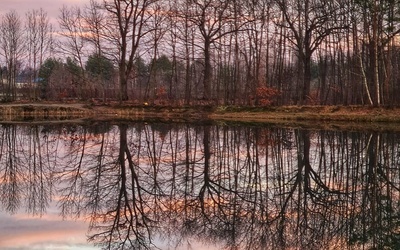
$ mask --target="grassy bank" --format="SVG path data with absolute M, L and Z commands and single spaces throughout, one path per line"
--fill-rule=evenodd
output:
M 91 114 L 90 110 L 88 110 L 82 107 L 74 105 L 48 104 L 24 104 L 18 103 L 12 104 L 0 105 L 0 121 L 18 121 L 25 120 L 23 121 L 36 120 L 57 120 L 68 119 L 76 117 L 85 117 Z
M 261 107 L 234 107 L 220 106 L 216 107 L 206 106 L 179 107 L 169 106 L 141 106 L 129 104 L 117 104 L 99 105 L 80 103 L 12 103 L 0 105 L 0 117 L 1 121 L 27 121 L 79 119 L 120 119 L 129 120 L 156 119 L 168 121 L 173 120 L 185 121 L 208 120 L 223 122 L 272 123 L 277 124 L 282 124 L 294 126 L 331 127 L 345 126 L 349 127 L 366 127 L 396 129 L 400 124 L 400 108 L 377 107 L 365 106 L 293 106 L 271 107 L 259 108 Z
M 214 116 L 225 119 L 235 118 L 237 116 L 242 117 L 242 119 L 261 120 L 279 120 L 300 121 L 304 120 L 311 121 L 322 121 L 326 122 L 331 121 L 354 122 L 400 122 L 400 109 L 398 108 L 375 107 L 365 106 L 283 106 L 281 107 L 272 107 L 263 109 L 249 108 L 251 109 L 241 108 L 227 108 L 221 111 L 217 109 Z
M 221 111 L 218 110 L 210 115 L 210 118 L 227 121 L 266 122 L 291 127 L 298 127 L 318 129 L 335 129 L 358 130 L 383 130 L 400 131 L 400 108 L 384 107 L 356 106 L 283 106 L 281 107 L 272 107 L 263 109 L 251 108 L 227 108 Z

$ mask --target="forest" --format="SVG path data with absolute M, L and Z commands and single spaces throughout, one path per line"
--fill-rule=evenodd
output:
M 92 0 L 84 7 L 64 6 L 60 9 L 57 25 L 51 23 L 47 14 L 43 9 L 30 10 L 23 15 L 11 10 L 0 17 L 0 101 L 5 102 L 20 100 L 62 100 L 97 100 L 102 102 L 115 101 L 157 105 L 229 105 L 252 106 L 289 105 L 350 105 L 395 106 L 400 104 L 400 98 L 397 94 L 400 88 L 400 51 L 398 44 L 400 29 L 400 2 L 395 0 L 182 0 Z

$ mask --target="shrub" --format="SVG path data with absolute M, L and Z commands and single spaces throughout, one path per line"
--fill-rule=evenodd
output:
M 276 88 L 266 87 L 258 87 L 256 90 L 256 92 L 257 104 L 261 106 L 269 106 L 274 104 L 277 98 L 280 94 L 278 90 Z

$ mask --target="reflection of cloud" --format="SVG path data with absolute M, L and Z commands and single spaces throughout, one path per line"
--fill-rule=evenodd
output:
M 39 218 L 28 217 L 24 215 L 22 216 L 9 216 L 0 212 L 0 249 L 5 250 L 46 249 L 61 249 L 65 250 L 72 249 L 76 250 L 87 249 L 97 249 L 88 244 L 85 236 L 87 229 L 87 225 L 82 221 L 74 221 L 62 220 L 59 216 L 58 220 L 53 216 L 46 218 L 46 216 Z
M 86 242 L 86 238 L 87 224 L 82 221 L 63 220 L 55 215 L 47 215 L 36 218 L 23 214 L 12 216 L 0 212 L 0 249 L 3 250 L 95 250 L 99 249 Z M 182 242 L 176 239 L 178 241 L 165 242 L 165 239 L 157 238 L 155 243 L 159 249 L 170 249 L 185 250 L 187 249 L 206 250 L 220 249 L 212 245 L 204 245 L 199 242 L 186 240 Z

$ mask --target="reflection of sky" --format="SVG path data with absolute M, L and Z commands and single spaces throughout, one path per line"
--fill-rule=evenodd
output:
M 74 250 L 93 250 L 98 249 L 86 241 L 87 224 L 82 221 L 63 220 L 59 217 L 55 215 L 45 215 L 41 217 L 31 217 L 22 214 L 10 215 L 0 211 L 0 249 L 3 250 Z M 170 245 L 156 240 L 156 245 L 161 249 L 193 249 L 200 250 L 205 249 L 209 250 L 216 249 L 211 246 L 204 246 L 200 243 L 196 242 L 182 242 Z
M 74 249 L 79 250 L 98 249 L 86 242 L 86 233 L 89 226 L 83 221 L 64 220 L 59 216 L 57 211 L 50 211 L 46 214 L 40 217 L 34 217 L 22 212 L 10 215 L 2 211 L 0 214 L 0 249 L 5 250 L 19 250 L 32 249 L 55 250 L 59 249 L 66 250 Z
M 26 214 L 19 213 L 14 215 L 10 215 L 0 211 L 0 249 L 3 250 L 95 250 L 99 249 L 86 241 L 86 234 L 88 227 L 87 223 L 82 221 L 64 220 L 56 214 L 48 214 L 41 217 L 33 217 Z M 170 249 L 182 250 L 187 249 L 206 250 L 219 249 L 215 246 L 211 245 L 206 246 L 196 241 L 191 242 L 187 241 L 171 244 L 155 239 L 155 243 L 159 249 L 165 250 Z
M 88 226 L 84 221 L 78 220 L 71 220 L 67 219 L 63 220 L 59 215 L 59 211 L 50 211 L 46 214 L 40 217 L 38 216 L 34 217 L 22 212 L 10 215 L 0 210 L 0 249 L 3 250 L 98 250 L 92 244 L 87 242 L 86 237 Z M 199 242 L 193 241 L 175 242 L 171 244 L 159 239 L 154 242 L 160 250 L 172 249 L 179 250 L 189 249 L 204 250 L 209 250 L 218 249 L 216 246 L 210 245 L 205 246 Z

